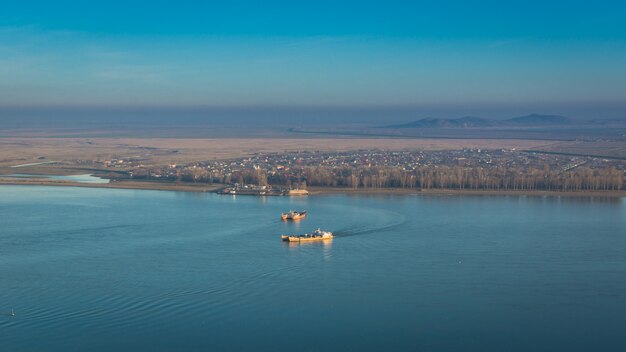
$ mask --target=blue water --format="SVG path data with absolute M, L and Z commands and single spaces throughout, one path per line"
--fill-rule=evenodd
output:
M 14 310 L 17 316 L 0 315 L 1 351 L 392 351 L 626 351 L 626 198 L 607 198 L 447 196 L 312 196 L 307 198 L 222 196 L 212 194 L 32 186 L 0 186 L 0 314 Z M 280 234 L 306 232 L 319 227 L 337 232 L 333 242 L 292 245 L 280 242 Z M 291 209 L 308 209 L 309 217 L 299 223 L 282 223 L 278 213 Z

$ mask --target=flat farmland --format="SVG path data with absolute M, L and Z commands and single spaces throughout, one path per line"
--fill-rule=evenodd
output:
M 583 155 L 626 159 L 626 141 L 622 140 L 600 140 L 598 141 L 570 141 L 555 143 L 548 145 L 533 148 L 533 149 L 553 153 L 558 153 L 574 155 Z

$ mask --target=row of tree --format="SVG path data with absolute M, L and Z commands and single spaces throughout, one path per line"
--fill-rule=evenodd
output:
M 412 188 L 435 189 L 506 190 L 536 190 L 569 191 L 586 191 L 590 190 L 599 191 L 621 190 L 624 186 L 624 172 L 613 168 L 594 169 L 583 167 L 561 172 L 545 168 L 541 169 L 535 168 L 519 169 L 499 167 L 489 168 L 469 168 L 458 166 L 424 166 L 414 170 L 404 170 L 400 168 L 359 168 L 330 170 L 322 167 L 306 168 L 303 173 L 303 178 L 310 186 L 325 186 L 330 187 L 341 186 L 355 188 Z
M 551 170 L 547 167 L 541 168 L 514 168 L 496 167 L 492 168 L 453 166 L 434 166 L 430 165 L 411 170 L 394 167 L 334 167 L 324 166 L 296 168 L 287 173 L 274 170 L 248 169 L 231 173 L 225 173 L 199 168 L 178 169 L 175 174 L 169 176 L 170 179 L 191 182 L 214 183 L 231 183 L 284 186 L 304 185 L 328 187 L 373 188 L 404 188 L 478 190 L 538 190 L 561 191 L 605 191 L 620 190 L 624 188 L 624 171 L 613 168 L 598 168 L 580 167 L 566 171 Z M 150 178 L 150 172 L 138 170 L 133 174 L 134 178 Z

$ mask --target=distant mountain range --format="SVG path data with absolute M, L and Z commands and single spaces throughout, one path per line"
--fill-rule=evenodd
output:
M 555 115 L 532 114 L 503 120 L 489 119 L 470 116 L 449 119 L 433 118 L 425 118 L 404 124 L 381 126 L 383 128 L 475 128 L 498 127 L 534 127 L 557 126 L 562 126 L 575 125 L 579 122 L 566 117 Z M 586 123 L 594 123 L 592 120 Z

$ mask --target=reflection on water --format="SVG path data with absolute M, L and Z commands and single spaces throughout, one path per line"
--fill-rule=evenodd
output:
M 285 221 L 281 220 L 283 224 L 283 228 L 291 234 L 300 234 L 303 230 L 303 223 L 301 220 L 293 221 Z
M 624 202 L 624 198 L 620 197 L 610 196 L 561 196 L 563 197 L 558 197 L 559 201 L 566 203 L 594 204 L 607 204 L 622 205 Z M 553 197 L 545 197 L 549 199 Z
M 333 246 L 333 240 L 323 240 L 325 241 L 309 242 L 292 242 L 282 241 L 283 247 L 287 249 L 290 253 L 296 255 L 303 251 L 307 251 L 312 255 L 320 256 L 325 261 L 323 262 L 328 262 L 332 260 L 333 254 L 332 250 Z

